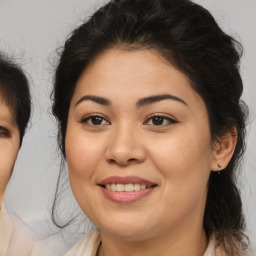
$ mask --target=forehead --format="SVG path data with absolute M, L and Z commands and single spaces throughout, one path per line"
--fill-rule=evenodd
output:
M 0 96 L 0 119 L 1 121 L 5 121 L 12 124 L 15 124 L 15 119 L 13 113 L 13 112 L 10 107 L 11 106 L 8 106 L 5 100 L 6 99 L 2 99 L 4 98 Z
M 189 79 L 186 75 L 164 59 L 164 58 L 154 51 L 150 50 L 135 50 L 131 51 L 116 49 L 109 49 L 95 59 L 86 69 L 78 81 L 76 87 L 73 99 L 73 101 L 86 94 L 91 94 L 116 99 L 129 94 L 130 100 L 142 97 L 146 97 L 155 94 L 164 94 L 168 93 L 181 98 L 188 103 L 191 101 L 197 101 L 200 96 L 192 87 Z
M 105 51 L 95 58 L 86 69 L 83 75 L 89 76 L 87 75 L 91 73 L 98 73 L 96 78 L 109 75 L 111 79 L 117 77 L 119 73 L 128 75 L 122 79 L 134 77 L 134 79 L 138 79 L 142 76 L 146 79 L 147 77 L 151 79 L 153 76 L 162 75 L 166 72 L 170 72 L 170 68 L 174 68 L 172 64 L 171 64 L 155 50 L 144 49 L 132 50 L 116 49 L 109 49 Z M 177 68 L 175 72 L 179 72 Z M 185 78 L 184 74 L 180 72 L 184 77 Z M 147 76 L 144 75 L 147 74 Z

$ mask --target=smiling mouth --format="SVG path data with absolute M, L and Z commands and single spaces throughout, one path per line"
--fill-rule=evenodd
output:
M 125 184 L 119 184 L 111 183 L 113 184 L 100 185 L 104 188 L 108 190 L 110 190 L 114 192 L 130 192 L 144 190 L 152 188 L 157 186 L 158 185 L 153 185 L 149 186 L 145 184 L 131 184 L 133 183 Z
M 139 200 L 150 195 L 155 189 L 158 185 L 153 182 L 140 177 L 134 176 L 111 176 L 101 181 L 98 185 L 101 189 L 104 195 L 110 200 L 115 203 L 122 204 L 129 204 L 134 203 Z

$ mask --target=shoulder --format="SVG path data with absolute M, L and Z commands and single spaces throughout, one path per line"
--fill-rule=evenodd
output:
M 222 248 L 223 247 L 218 246 L 218 243 L 216 241 L 216 236 L 214 232 L 210 237 L 209 240 L 207 248 L 203 256 L 226 256 L 226 254 Z
M 218 246 L 216 249 L 216 256 L 227 256 L 227 255 L 224 249 L 222 248 L 224 247 Z M 251 255 L 246 252 L 241 250 L 234 254 L 234 256 L 253 256 Z
M 5 255 L 11 238 L 13 228 L 13 224 L 7 213 L 4 208 L 2 204 L 0 207 L 0 242 L 1 240 L 0 247 L 0 255 Z
M 245 252 L 241 252 L 239 256 L 254 256 Z
M 33 244 L 36 239 L 36 235 L 21 219 L 13 217 L 12 215 L 11 223 L 12 221 L 12 225 L 11 236 L 9 242 L 7 251 L 7 255 L 21 255 L 19 256 L 26 255 L 30 255 Z
M 71 232 L 71 233 L 66 230 L 60 230 L 55 232 L 51 232 L 51 234 L 50 235 L 48 230 L 45 232 L 41 232 L 40 239 L 36 240 L 33 246 L 31 256 L 63 256 L 69 249 L 73 247 L 76 242 L 80 239 L 82 234 L 79 233 L 79 234 Z
M 100 233 L 98 229 L 94 229 L 89 232 L 64 256 L 83 256 L 81 255 L 95 256 L 101 242 Z
M 224 249 L 221 245 L 220 246 L 217 240 L 216 242 L 216 234 L 212 234 L 209 240 L 208 246 L 203 256 L 227 256 L 227 255 Z M 251 255 L 245 252 L 241 251 L 237 253 L 236 256 L 251 256 Z

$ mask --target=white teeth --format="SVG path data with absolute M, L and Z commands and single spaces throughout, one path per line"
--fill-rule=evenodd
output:
M 142 189 L 146 189 L 146 186 L 147 185 L 143 184 L 139 187 Z
M 128 183 L 130 184 L 109 184 L 105 185 L 105 188 L 115 192 L 117 191 L 118 192 L 129 192 L 143 190 L 147 188 L 149 188 L 149 185 L 148 187 L 144 184 L 134 184 Z
M 111 188 L 109 188 L 113 191 L 116 191 L 116 184 L 111 184 Z
M 124 189 L 126 192 L 130 192 L 133 191 L 133 184 L 126 184 L 124 185 Z
M 116 190 L 117 192 L 121 192 L 124 191 L 124 186 L 125 188 L 124 184 L 116 184 Z
M 133 187 L 134 191 L 139 191 L 141 189 L 141 185 L 139 184 L 134 184 Z

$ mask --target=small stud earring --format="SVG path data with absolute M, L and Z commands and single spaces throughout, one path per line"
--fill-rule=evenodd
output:
M 218 164 L 217 167 L 220 168 L 223 166 L 220 164 Z M 220 171 L 218 171 L 218 176 L 220 173 Z

